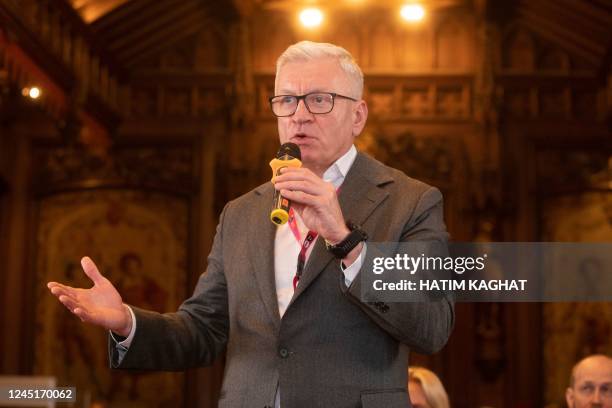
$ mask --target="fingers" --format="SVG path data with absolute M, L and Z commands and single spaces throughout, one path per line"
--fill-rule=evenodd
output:
M 331 196 L 336 194 L 335 189 L 332 184 L 323 180 L 315 175 L 307 169 L 302 169 L 288 168 L 286 172 L 279 176 L 274 181 L 274 186 L 276 190 L 285 190 L 300 191 L 310 195 L 319 196 Z
M 83 257 L 81 260 L 81 264 L 84 271 L 87 276 L 96 284 L 101 282 L 104 278 L 100 273 L 95 265 L 92 260 L 88 257 Z M 76 297 L 77 288 L 70 287 L 57 282 L 52 281 L 47 283 L 47 286 L 51 291 L 54 295 L 63 294 L 70 295 L 68 296 Z
M 76 290 L 67 286 L 60 284 L 56 282 L 49 282 L 47 285 L 53 295 L 57 297 L 60 302 L 69 310 L 74 313 L 74 308 L 78 307 L 78 303 L 76 299 Z
M 305 167 L 282 167 L 280 170 L 281 174 L 290 173 L 309 173 L 314 175 L 314 173 L 309 169 Z
M 100 283 L 102 281 L 103 277 L 98 270 L 98 269 L 92 260 L 88 257 L 83 257 L 81 260 L 81 264 L 84 271 L 87 276 L 96 284 Z
M 55 282 L 50 282 L 46 285 L 50 290 L 52 294 L 56 296 L 65 295 L 75 298 L 77 297 L 77 290 L 74 288 Z
M 302 191 L 295 191 L 282 189 L 281 192 L 282 196 L 296 203 L 300 203 L 301 204 L 310 206 L 314 205 L 317 201 L 317 197 L 313 195 L 306 193 Z
M 75 308 L 72 312 L 74 314 L 78 317 L 79 317 L 82 322 L 85 322 L 86 320 L 86 314 L 83 310 L 79 308 Z
M 60 295 L 58 298 L 61 303 L 71 311 L 74 311 L 75 308 L 79 307 L 79 303 L 73 298 L 69 296 L 65 295 Z
M 74 314 L 82 320 L 80 321 L 87 322 L 92 320 L 92 318 L 89 312 L 84 309 L 80 307 L 78 307 L 71 311 Z
M 273 182 L 283 181 L 296 180 L 300 180 L 309 179 L 313 181 L 322 181 L 322 179 L 314 174 L 313 172 L 305 168 L 294 168 L 288 167 L 281 169 L 281 175 L 276 175 Z
M 275 189 L 279 190 L 283 190 L 300 191 L 312 195 L 321 195 L 326 192 L 320 185 L 316 185 L 308 181 L 299 180 L 301 181 L 291 181 L 279 182 L 275 183 Z
M 78 317 L 83 321 L 91 321 L 91 315 L 87 309 L 75 299 L 69 296 L 61 295 L 59 298 L 60 302 L 70 311 Z

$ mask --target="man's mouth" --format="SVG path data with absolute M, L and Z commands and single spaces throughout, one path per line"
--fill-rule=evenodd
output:
M 305 133 L 295 133 L 292 137 L 291 139 L 298 141 L 304 141 L 310 138 L 311 138 L 311 136 Z

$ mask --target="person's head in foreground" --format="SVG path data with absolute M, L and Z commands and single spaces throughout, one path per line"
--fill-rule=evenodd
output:
M 448 396 L 439 378 L 431 371 L 422 367 L 410 367 L 408 371 L 408 387 L 410 399 L 413 408 L 449 408 L 449 401 Z
M 319 176 L 350 148 L 356 136 L 360 134 L 366 122 L 368 112 L 366 103 L 362 100 L 363 86 L 363 73 L 349 52 L 343 48 L 332 44 L 303 41 L 290 46 L 277 60 L 275 87 L 275 96 L 270 99 L 271 108 L 278 121 L 280 144 L 291 142 L 300 146 L 303 165 Z
M 585 407 L 600 408 L 612 408 L 612 358 L 604 355 L 591 355 L 579 361 L 572 369 L 569 385 L 566 391 L 566 401 L 569 408 L 581 408 Z

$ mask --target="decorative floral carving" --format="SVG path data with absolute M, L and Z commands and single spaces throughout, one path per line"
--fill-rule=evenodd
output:
M 83 188 L 110 185 L 116 186 L 147 187 L 187 193 L 192 190 L 193 182 L 193 174 L 192 153 L 189 148 L 179 147 L 157 147 L 120 148 L 113 151 L 111 156 L 107 158 L 101 158 L 88 155 L 83 151 L 68 147 L 60 148 L 38 149 L 35 153 L 35 189 L 40 192 L 59 190 L 81 186 Z

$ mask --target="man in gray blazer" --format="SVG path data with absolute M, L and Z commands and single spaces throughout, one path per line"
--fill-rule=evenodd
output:
M 448 237 L 443 220 L 441 192 L 355 150 L 353 143 L 366 124 L 368 109 L 362 98 L 363 74 L 349 53 L 338 46 L 303 41 L 288 48 L 278 60 L 274 96 L 270 100 L 272 112 L 277 116 L 280 143 L 292 142 L 300 146 L 303 167 L 285 169 L 279 177 L 228 203 L 222 212 L 205 274 L 201 275 L 194 292 L 174 313 L 160 314 L 125 305 L 111 283 L 101 275 L 89 257 L 82 260 L 84 271 L 95 282 L 91 289 L 75 289 L 52 281 L 48 286 L 53 294 L 80 319 L 112 330 L 109 351 L 113 368 L 148 370 L 177 370 L 210 364 L 225 351 L 227 355 L 219 407 L 265 407 L 404 408 L 410 406 L 406 388 L 409 349 L 431 354 L 445 345 L 454 323 L 453 301 L 445 297 L 429 302 L 384 303 L 374 291 L 362 287 L 368 301 L 362 299 L 361 269 L 382 253 L 369 242 L 437 241 L 445 244 Z M 291 201 L 294 210 L 287 224 L 277 227 L 269 221 L 270 207 L 275 188 Z M 295 276 L 298 257 L 306 264 L 302 274 Z

